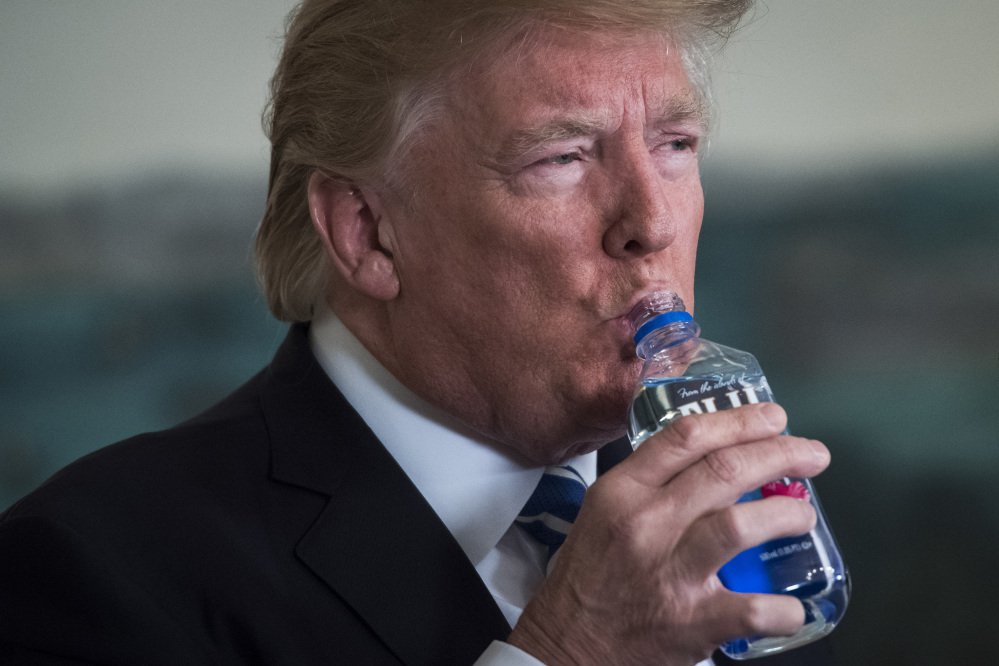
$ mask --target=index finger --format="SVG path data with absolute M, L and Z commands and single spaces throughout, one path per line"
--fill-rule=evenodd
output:
M 612 471 L 628 475 L 643 485 L 654 486 L 664 486 L 675 476 L 715 450 L 739 444 L 747 443 L 777 436 L 785 430 L 787 422 L 786 412 L 779 406 L 773 403 L 759 403 L 713 413 L 686 416 L 676 420 L 641 444 L 637 450 Z

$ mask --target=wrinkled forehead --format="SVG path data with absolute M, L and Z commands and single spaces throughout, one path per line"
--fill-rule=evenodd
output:
M 694 132 L 705 133 L 709 108 L 699 87 L 692 84 L 679 48 L 669 34 L 651 30 L 600 30 L 534 24 L 496 36 L 487 45 L 479 44 L 460 60 L 438 73 L 424 90 L 422 113 L 403 114 L 398 156 L 389 166 L 395 188 L 411 191 L 415 176 L 426 167 L 426 149 L 431 147 L 439 158 L 441 149 L 489 148 L 504 151 L 497 143 L 507 143 L 517 152 L 517 143 L 537 143 L 538 139 L 562 132 L 577 135 L 616 123 L 624 112 L 611 97 L 641 99 L 647 113 L 646 124 L 653 125 L 660 119 L 685 120 Z
M 677 42 L 666 33 L 648 30 L 619 30 L 599 32 L 589 29 L 533 24 L 513 34 L 498 37 L 450 76 L 451 84 L 456 92 L 464 88 L 471 91 L 494 88 L 500 83 L 511 92 L 545 94 L 560 102 L 572 101 L 571 94 L 592 80 L 605 81 L 608 74 L 627 79 L 632 73 L 627 70 L 635 63 L 636 55 L 645 54 L 648 61 L 683 63 Z M 559 77 L 550 76 L 552 67 L 559 67 Z
M 647 32 L 610 35 L 550 28 L 528 41 L 514 42 L 504 51 L 496 50 L 491 58 L 481 60 L 451 81 L 448 109 L 451 123 L 468 126 L 469 131 L 488 133 L 513 124 L 528 127 L 549 123 L 558 118 L 580 125 L 580 130 L 612 125 L 637 105 L 649 125 L 662 121 L 683 122 L 703 127 L 706 112 L 703 101 L 689 79 L 678 49 L 670 39 L 662 34 Z

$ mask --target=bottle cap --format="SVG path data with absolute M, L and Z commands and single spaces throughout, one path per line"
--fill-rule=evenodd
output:
M 650 319 L 640 326 L 633 336 L 634 343 L 638 345 L 644 337 L 655 330 L 671 323 L 687 321 L 693 321 L 692 315 L 685 311 L 670 311 L 655 316 Z
M 692 316 L 687 312 L 682 299 L 674 292 L 665 290 L 649 293 L 634 306 L 628 317 L 634 331 L 633 340 L 636 345 L 651 332 L 671 323 L 687 321 L 693 321 Z

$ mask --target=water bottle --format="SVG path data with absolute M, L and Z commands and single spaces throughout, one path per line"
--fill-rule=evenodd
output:
M 644 299 L 630 314 L 638 356 L 644 361 L 643 372 L 629 413 L 629 437 L 634 448 L 676 419 L 691 414 L 707 413 L 773 399 L 768 383 L 756 359 L 750 353 L 732 349 L 700 338 L 700 328 L 684 307 L 682 300 L 673 292 L 659 292 Z M 831 633 L 844 614 L 850 593 L 849 577 L 810 480 L 782 478 L 744 495 L 739 501 L 751 501 L 780 493 L 811 502 L 817 513 L 817 525 L 806 534 L 770 541 L 740 553 L 721 568 L 717 575 L 726 588 L 736 592 L 789 594 L 801 600 L 805 610 L 805 624 L 795 635 L 784 637 L 747 637 L 729 641 L 720 647 L 732 659 L 741 660 L 772 654 L 810 643 Z

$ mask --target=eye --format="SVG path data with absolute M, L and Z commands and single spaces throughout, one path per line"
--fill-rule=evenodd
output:
M 696 139 L 689 137 L 682 137 L 678 138 L 675 138 L 671 140 L 666 144 L 668 148 L 676 152 L 680 152 L 688 150 L 695 150 L 697 145 Z
M 517 171 L 515 176 L 519 185 L 530 189 L 536 196 L 551 196 L 555 194 L 562 194 L 575 188 L 582 180 L 592 159 L 591 146 L 579 145 L 579 141 L 573 141 L 571 145 L 550 146 L 543 152 L 539 152 L 527 166 Z
M 565 153 L 541 160 L 541 164 L 549 164 L 559 166 L 569 165 L 574 162 L 581 160 L 581 155 L 577 152 L 571 152 L 569 153 Z

